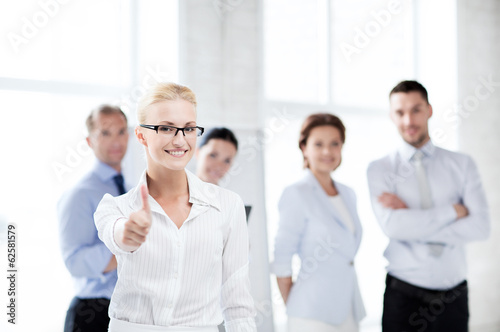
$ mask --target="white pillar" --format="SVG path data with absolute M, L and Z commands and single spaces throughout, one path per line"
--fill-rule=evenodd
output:
M 198 123 L 205 127 L 225 126 L 235 131 L 240 144 L 235 165 L 222 185 L 238 193 L 248 205 L 253 205 L 249 222 L 250 250 L 250 278 L 252 285 L 252 294 L 256 303 L 258 331 L 273 332 L 272 306 L 270 292 L 270 281 L 264 189 L 264 175 L 261 127 L 261 103 L 262 97 L 261 60 L 261 0 L 180 0 L 179 4 L 180 18 L 180 66 L 179 71 L 180 83 L 191 87 L 198 97 Z
M 500 139 L 500 45 L 500 1 L 496 0 L 459 0 L 457 9 L 458 49 L 458 103 L 463 105 L 459 133 L 459 149 L 471 155 L 478 165 L 489 203 L 492 223 L 492 232 L 488 241 L 469 244 L 468 249 L 469 279 L 470 291 L 471 331 L 478 332 L 500 331 L 500 318 L 498 310 L 500 301 L 500 264 L 498 256 L 500 249 L 500 189 L 499 184 L 500 155 L 499 151 Z M 491 80 L 496 83 L 483 83 Z

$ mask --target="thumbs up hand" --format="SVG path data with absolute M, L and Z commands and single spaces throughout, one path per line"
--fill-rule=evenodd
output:
M 146 237 L 150 230 L 152 222 L 151 211 L 148 200 L 149 195 L 148 190 L 146 185 L 142 185 L 140 189 L 141 193 L 142 208 L 141 209 L 130 214 L 128 220 L 122 219 L 118 220 L 115 229 L 114 235 L 115 241 L 119 246 L 122 249 L 126 251 L 135 251 L 146 241 Z

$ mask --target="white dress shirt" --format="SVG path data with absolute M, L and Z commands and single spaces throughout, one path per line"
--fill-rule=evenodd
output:
M 430 141 L 420 149 L 424 154 L 423 163 L 429 184 L 433 203 L 431 208 L 422 209 L 417 176 L 411 160 L 417 149 L 406 143 L 394 153 L 371 163 L 367 172 L 371 198 L 375 215 L 383 231 L 391 239 L 384 255 L 390 261 L 387 269 L 389 274 L 413 285 L 429 289 L 450 289 L 466 279 L 466 269 L 465 244 L 471 241 L 487 239 L 490 231 L 490 223 L 487 202 L 476 165 L 470 157 L 463 154 L 449 151 L 435 146 Z M 405 202 L 408 208 L 395 210 L 383 207 L 378 201 L 378 197 L 384 192 L 393 193 Z M 453 204 L 464 204 L 469 212 L 468 217 L 458 219 Z M 439 255 L 435 255 L 430 249 L 429 244 L 442 246 Z
M 137 187 L 121 197 L 104 196 L 95 214 L 95 221 L 98 231 L 99 237 L 117 257 L 118 267 L 118 281 L 111 299 L 109 314 L 112 319 L 130 323 L 170 327 L 216 327 L 224 318 L 227 331 L 256 331 L 254 318 L 255 314 L 253 300 L 249 292 L 248 261 L 248 236 L 244 206 L 240 196 L 230 191 L 204 182 L 186 170 L 189 192 L 189 201 L 192 205 L 189 216 L 179 229 L 152 196 L 148 196 L 152 214 L 152 226 L 145 242 L 134 252 L 123 251 L 114 241 L 113 230 L 116 220 L 129 217 L 130 213 L 141 209 L 140 185 L 146 184 L 146 171 L 142 176 Z

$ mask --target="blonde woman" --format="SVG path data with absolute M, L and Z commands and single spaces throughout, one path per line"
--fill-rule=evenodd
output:
M 126 194 L 119 197 L 104 196 L 95 214 L 95 220 L 99 236 L 116 256 L 118 264 L 118 282 L 111 299 L 110 310 L 110 331 L 131 332 L 154 331 L 199 331 L 216 332 L 218 324 L 224 319 L 227 331 L 256 331 L 254 319 L 254 306 L 249 291 L 248 264 L 248 239 L 244 207 L 240 197 L 229 191 L 202 181 L 184 168 L 195 152 L 197 137 L 203 134 L 204 129 L 196 124 L 196 97 L 189 88 L 172 83 L 161 83 L 149 90 L 138 106 L 138 118 L 140 125 L 135 128 L 136 139 L 144 146 L 148 164 L 137 186 Z
M 289 332 L 313 331 L 318 332 L 355 332 L 359 330 L 358 323 L 365 315 L 364 308 L 357 283 L 354 259 L 360 243 L 362 230 L 356 209 L 356 196 L 352 189 L 332 179 L 331 175 L 342 162 L 342 149 L 345 139 L 345 127 L 339 118 L 334 115 L 326 113 L 312 114 L 305 120 L 300 133 L 299 146 L 303 154 L 305 170 L 303 179 L 291 185 L 284 190 L 279 203 L 280 223 L 275 243 L 275 254 L 274 271 L 277 277 L 278 285 L 287 308 Z M 296 254 L 301 258 L 301 268 L 296 281 L 292 281 L 291 258 Z

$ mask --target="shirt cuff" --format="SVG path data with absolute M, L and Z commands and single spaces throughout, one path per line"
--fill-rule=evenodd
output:
M 278 277 L 288 277 L 292 276 L 292 271 L 291 264 L 289 263 L 278 263 L 274 262 L 273 265 L 272 270 L 274 274 Z
M 118 221 L 122 219 L 128 219 L 124 217 L 121 217 L 114 221 L 114 222 L 111 228 L 112 228 L 110 234 L 110 241 L 109 241 L 113 247 L 112 251 L 116 254 L 127 255 L 134 254 L 132 253 L 138 252 L 136 251 L 140 249 L 140 247 L 136 250 L 132 252 L 123 250 L 119 246 L 116 242 L 114 238 L 115 227 Z
M 436 209 L 436 215 L 441 217 L 440 218 L 441 220 L 444 224 L 448 224 L 455 221 L 457 218 L 457 214 L 455 209 L 452 204 L 448 206 L 445 206 L 437 208 Z
M 255 320 L 254 318 L 246 318 L 242 319 L 239 319 L 226 322 L 225 323 L 225 328 L 226 332 L 256 332 L 257 330 Z

